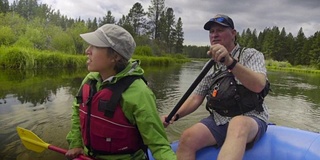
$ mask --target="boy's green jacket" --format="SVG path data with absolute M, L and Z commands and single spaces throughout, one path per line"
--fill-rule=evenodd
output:
M 147 145 L 156 160 L 175 160 L 176 156 L 172 150 L 168 141 L 163 125 L 161 121 L 156 107 L 156 103 L 154 94 L 142 79 L 137 79 L 132 83 L 128 89 L 123 92 L 122 97 L 120 102 L 124 113 L 127 118 L 130 122 L 138 127 L 143 140 L 144 144 Z M 101 86 L 108 83 L 116 83 L 120 79 L 126 76 L 133 75 L 144 75 L 144 70 L 140 66 L 140 62 L 137 60 L 132 60 L 131 58 L 129 65 L 121 72 L 116 75 L 109 81 L 102 82 L 100 75 L 96 72 L 92 72 L 87 75 L 83 81 L 81 86 L 90 79 L 94 79 L 98 81 L 96 87 L 97 87 L 97 91 L 101 90 Z M 75 98 L 72 109 L 73 109 L 71 129 L 67 136 L 67 140 L 69 144 L 69 149 L 76 148 L 84 148 L 87 155 L 87 148 L 83 144 L 80 128 L 79 109 L 76 99 Z M 124 160 L 128 159 L 129 160 L 137 159 L 138 160 L 145 159 L 144 152 L 141 150 L 132 155 L 127 154 L 123 155 L 106 155 L 95 157 L 99 159 L 112 160 L 119 159 Z

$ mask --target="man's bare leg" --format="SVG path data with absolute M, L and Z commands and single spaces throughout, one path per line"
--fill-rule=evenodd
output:
M 246 145 L 247 143 L 252 141 L 256 136 L 258 132 L 258 125 L 256 121 L 253 118 L 244 116 L 237 116 L 232 119 L 229 123 L 226 139 L 223 145 L 222 146 L 218 156 L 218 160 L 242 160 L 245 151 Z
M 201 123 L 197 123 L 183 132 L 180 139 L 178 148 L 176 154 L 177 152 L 177 159 L 180 160 L 195 160 L 196 155 L 196 151 L 204 147 L 216 144 L 216 141 L 212 135 L 210 131 L 205 125 Z

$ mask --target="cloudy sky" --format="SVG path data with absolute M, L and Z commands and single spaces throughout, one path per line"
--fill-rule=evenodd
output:
M 320 31 L 320 0 L 165 0 L 165 6 L 173 8 L 176 20 L 180 17 L 182 18 L 184 35 L 184 45 L 209 45 L 208 32 L 203 29 L 203 26 L 205 22 L 219 13 L 226 14 L 230 16 L 234 21 L 236 30 L 241 33 L 245 29 L 250 28 L 251 30 L 256 29 L 258 33 L 266 28 L 271 28 L 274 26 L 278 26 L 281 30 L 283 26 L 287 33 L 291 33 L 295 36 L 302 26 L 303 31 L 307 37 L 314 34 L 316 31 Z M 136 2 L 141 3 L 146 12 L 150 4 L 151 0 L 66 0 L 38 0 L 38 2 L 47 4 L 56 10 L 60 10 L 60 13 L 69 17 L 74 18 L 80 17 L 85 19 L 97 17 L 97 18 L 105 16 L 108 10 L 110 10 L 117 21 L 124 15 L 128 15 L 128 12 Z

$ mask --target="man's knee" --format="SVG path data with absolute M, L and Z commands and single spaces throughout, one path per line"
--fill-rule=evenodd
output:
M 234 135 L 231 137 L 236 137 L 240 138 L 241 137 L 246 138 L 248 142 L 252 141 L 256 135 L 258 131 L 258 125 L 256 121 L 253 118 L 245 116 L 235 116 L 229 123 L 228 132 L 229 136 Z
M 189 145 L 191 143 L 192 143 L 194 136 L 194 131 L 190 128 L 188 129 L 187 129 L 184 131 L 183 132 L 180 138 L 180 144 Z
M 180 138 L 180 142 L 179 146 L 187 146 L 189 147 L 188 150 L 192 150 L 195 151 L 206 146 L 215 145 L 216 143 L 216 141 L 209 129 L 203 124 L 201 123 L 199 123 L 189 128 L 183 132 Z
M 247 129 L 257 126 L 257 122 L 252 118 L 247 116 L 243 116 L 241 115 L 239 116 L 234 117 L 230 120 L 229 124 L 229 128 L 230 126 L 232 127 L 236 127 L 242 129 L 249 128 Z

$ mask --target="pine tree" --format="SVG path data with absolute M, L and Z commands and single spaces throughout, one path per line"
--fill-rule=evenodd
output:
M 99 27 L 104 25 L 105 24 L 115 24 L 115 17 L 113 16 L 111 11 L 109 11 L 111 10 L 107 11 L 107 14 L 102 18 L 103 19 L 99 21 Z
M 159 21 L 160 17 L 160 14 L 164 11 L 165 7 L 165 0 L 151 0 L 151 6 L 149 6 L 147 14 L 149 18 L 148 26 L 149 32 L 150 33 L 152 38 L 154 39 L 158 39 L 160 36 L 159 25 L 160 25 Z
M 183 53 L 183 47 L 184 37 L 183 26 L 182 28 L 183 24 L 180 16 L 178 20 L 175 29 L 176 27 L 176 37 L 177 35 L 176 40 L 175 49 L 175 53 Z
M 145 27 L 146 21 L 146 17 L 145 19 L 146 14 L 141 4 L 137 2 L 133 6 L 130 10 L 128 14 L 128 19 L 132 25 L 135 35 L 139 35 L 139 36 L 145 33 L 146 31 Z
M 8 0 L 0 0 L 0 13 L 5 13 L 9 12 L 9 4 Z
M 294 57 L 295 57 L 294 61 L 294 65 L 301 64 L 302 62 L 303 56 L 304 55 L 301 55 L 305 53 L 302 53 L 303 47 L 306 40 L 306 38 L 303 32 L 303 30 L 301 27 L 298 32 L 297 37 L 295 39 L 294 53 Z

